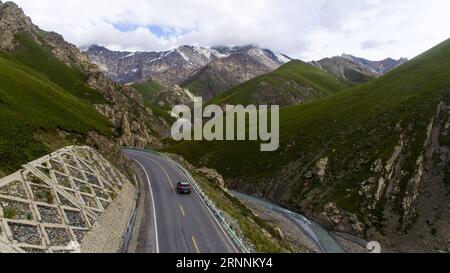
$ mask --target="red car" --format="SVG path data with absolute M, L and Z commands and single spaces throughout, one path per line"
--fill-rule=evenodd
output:
M 190 183 L 185 181 L 179 181 L 177 185 L 177 192 L 180 194 L 190 194 L 192 190 Z

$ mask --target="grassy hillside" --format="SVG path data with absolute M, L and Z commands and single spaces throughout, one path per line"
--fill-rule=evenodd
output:
M 349 68 L 344 70 L 344 76 L 350 83 L 351 84 L 355 84 L 364 83 L 374 79 L 376 77 L 361 73 L 361 72 L 354 69 Z
M 220 70 L 220 66 L 213 65 L 211 66 L 207 66 L 195 74 L 185 81 L 179 85 L 187 89 L 193 94 L 198 97 L 203 97 L 205 101 L 208 101 L 228 90 L 228 89 L 239 84 L 243 81 L 239 79 L 238 80 L 235 74 L 239 74 L 239 71 L 232 72 L 224 70 Z
M 350 158 L 353 153 L 351 143 L 366 141 L 367 146 L 375 146 L 368 139 L 378 139 L 383 143 L 390 144 L 386 151 L 390 151 L 398 140 L 398 134 L 390 141 L 386 141 L 392 137 L 382 138 L 393 133 L 398 122 L 405 123 L 416 121 L 422 130 L 436 109 L 437 103 L 447 95 L 450 84 L 450 40 L 428 52 L 381 78 L 334 95 L 325 99 L 302 105 L 283 108 L 281 112 L 281 135 L 282 147 L 275 153 L 259 153 L 259 143 L 245 142 L 182 142 L 170 148 L 170 150 L 180 152 L 189 159 L 196 161 L 207 154 L 212 164 L 231 177 L 249 177 L 271 175 L 283 165 L 307 153 L 310 157 L 320 151 L 327 151 L 331 146 L 339 147 L 333 153 L 338 153 Z M 242 153 L 240 149 L 246 151 L 247 158 L 245 158 L 246 168 L 240 168 L 242 157 L 234 156 Z
M 121 154 L 120 143 L 136 146 L 144 146 L 159 145 L 158 139 L 168 126 L 144 107 L 142 99 L 134 89 L 124 87 L 112 81 L 96 69 L 95 65 L 91 64 L 86 56 L 73 45 L 68 43 L 57 33 L 43 31 L 33 24 L 18 6 L 11 2 L 1 6 L 0 13 L 1 37 L 0 98 L 0 177 L 17 169 L 22 164 L 67 145 L 81 145 L 88 144 L 97 149 L 110 160 L 118 164 L 123 163 Z
M 241 190 L 261 195 L 297 209 L 308 211 L 313 214 L 320 211 L 326 203 L 333 202 L 340 208 L 357 216 L 368 228 L 377 227 L 377 231 L 389 233 L 390 223 L 394 233 L 413 223 L 408 217 L 415 212 L 405 203 L 416 198 L 417 189 L 413 181 L 416 174 L 421 172 L 421 165 L 424 160 L 429 172 L 423 179 L 432 179 L 427 183 L 436 183 L 433 194 L 445 196 L 445 189 L 436 191 L 449 178 L 450 171 L 446 159 L 450 137 L 444 129 L 447 116 L 446 112 L 436 113 L 439 104 L 450 105 L 450 39 L 404 65 L 380 78 L 320 100 L 303 105 L 287 107 L 281 110 L 281 148 L 275 153 L 259 153 L 259 142 L 183 142 L 170 147 L 168 151 L 181 154 L 190 161 L 199 165 L 208 165 L 227 177 L 230 184 Z M 373 198 L 378 186 L 377 181 L 381 177 L 394 188 L 385 192 L 386 198 L 378 201 Z M 231 102 L 251 102 L 251 96 L 242 95 L 233 101 L 233 95 L 223 101 Z M 366 196 L 360 194 L 364 181 L 373 192 Z M 318 172 L 320 159 L 326 159 L 326 173 Z M 441 207 L 443 201 L 435 197 L 424 202 L 442 202 L 428 206 Z M 429 125 L 439 131 L 431 136 L 427 135 Z M 396 221 L 385 217 L 393 213 L 398 216 Z M 440 148 L 430 151 L 430 141 Z M 387 171 L 376 167 L 379 161 Z M 440 237 L 423 232 L 423 236 Z M 433 215 L 438 210 L 423 213 Z M 369 209 L 371 202 L 375 202 L 375 206 Z M 430 122 L 436 114 L 434 124 Z M 425 159 L 421 157 L 426 150 Z
M 198 96 L 202 96 L 206 89 L 207 90 L 214 90 L 219 89 L 220 85 L 221 87 L 221 81 L 219 76 L 219 80 L 214 74 L 215 73 L 208 73 L 206 72 L 202 73 L 203 71 L 207 71 L 207 66 L 197 73 L 193 75 L 194 76 L 185 81 L 180 84 L 183 88 L 186 88 L 190 90 L 194 95 Z
M 163 88 L 159 82 L 155 80 L 151 80 L 151 81 L 143 83 L 135 83 L 131 86 L 141 93 L 144 98 L 145 99 L 149 101 L 153 100 L 153 96 L 155 93 Z
M 135 83 L 131 86 L 135 89 L 142 95 L 145 101 L 147 106 L 159 117 L 163 118 L 165 120 L 169 123 L 175 122 L 174 121 L 169 112 L 171 111 L 170 106 L 162 107 L 154 103 L 156 93 L 164 88 L 158 81 L 154 80 L 148 82 L 142 83 Z
M 192 75 L 187 79 L 179 84 L 181 87 L 189 89 L 194 95 L 203 97 L 204 101 L 209 101 L 232 88 L 241 84 L 257 76 L 271 72 L 274 69 L 264 64 L 257 58 L 252 57 L 251 55 L 244 52 L 240 53 L 233 54 L 228 57 L 219 59 L 211 63 Z
M 46 143 L 52 143 L 56 146 L 61 137 L 56 136 L 56 128 L 75 133 L 72 137 L 82 136 L 91 130 L 95 130 L 107 136 L 112 133 L 109 122 L 101 115 L 85 100 L 79 98 L 89 93 L 88 99 L 98 100 L 98 93 L 79 84 L 82 75 L 45 54 L 36 45 L 28 44 L 26 45 L 34 50 L 28 51 L 23 47 L 12 57 L 0 52 L 0 170 L 5 173 L 12 172 L 25 163 L 50 151 Z M 37 72 L 24 64 L 19 60 L 24 60 L 33 67 L 41 65 L 43 74 Z M 76 84 L 67 90 L 54 82 L 64 85 Z M 41 58 L 48 58 L 48 64 Z M 47 140 L 42 138 L 46 136 L 51 137 Z
M 337 80 L 330 75 L 310 65 L 300 61 L 292 61 L 273 72 L 256 78 L 238 86 L 215 98 L 211 103 L 216 104 L 242 104 L 246 105 L 251 104 L 273 104 L 286 105 L 295 104 L 325 97 L 347 88 L 349 86 Z
M 329 73 L 339 79 L 353 86 L 358 84 L 367 82 L 376 78 L 377 76 L 375 73 L 348 59 L 343 57 L 334 57 L 330 58 L 325 58 L 319 61 L 312 62 L 312 65 L 321 69 Z
M 24 34 L 16 34 L 15 37 L 18 45 L 11 55 L 24 64 L 47 77 L 51 81 L 57 84 L 61 87 L 75 96 L 86 100 L 92 103 L 97 104 L 105 103 L 105 100 L 99 92 L 90 88 L 86 83 L 87 79 L 86 75 L 74 68 L 69 67 L 60 61 L 53 55 L 48 47 L 39 45 Z

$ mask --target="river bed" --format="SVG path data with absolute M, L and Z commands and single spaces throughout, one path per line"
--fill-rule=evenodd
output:
M 259 205 L 265 208 L 281 214 L 286 217 L 297 225 L 310 239 L 314 241 L 322 252 L 327 253 L 343 253 L 347 252 L 343 248 L 331 233 L 331 232 L 319 224 L 306 218 L 306 217 L 302 215 L 288 210 L 277 205 L 256 197 L 241 193 L 236 191 L 230 192 L 237 198 L 243 201 L 248 201 Z

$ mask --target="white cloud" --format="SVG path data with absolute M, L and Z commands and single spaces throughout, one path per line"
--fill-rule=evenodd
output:
M 372 59 L 379 59 L 389 56 L 397 58 L 405 56 L 410 58 L 450 37 L 450 2 L 446 0 L 247 0 L 170 0 L 64 0 L 15 0 L 40 27 L 61 33 L 69 41 L 81 47 L 96 43 L 118 50 L 162 50 L 183 44 L 189 44 L 205 46 L 254 44 L 306 60 L 338 55 L 344 52 Z M 151 32 L 148 26 L 157 26 L 174 30 L 181 35 L 162 36 Z M 139 26 L 134 30 L 126 32 L 114 28 L 118 23 Z

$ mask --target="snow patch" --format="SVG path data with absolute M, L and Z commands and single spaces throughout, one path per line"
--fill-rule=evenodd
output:
M 212 55 L 216 56 L 215 57 L 220 59 L 228 57 L 232 54 L 229 53 L 225 54 L 224 53 L 220 53 L 220 52 L 214 49 L 209 49 Z
M 208 59 L 210 59 L 211 58 L 212 54 L 211 50 L 210 50 L 206 48 L 198 47 L 194 47 L 194 51 L 198 54 L 202 55 Z
M 189 58 L 189 57 L 184 54 L 180 49 L 175 50 L 177 51 L 177 53 L 181 55 L 188 63 L 192 65 L 192 63 Z
M 132 52 L 120 58 L 121 59 L 123 60 L 124 59 L 135 56 L 136 54 L 136 52 Z
M 279 62 L 284 64 L 289 62 L 293 59 L 291 59 L 283 54 L 276 54 L 276 56 Z
M 159 57 L 158 58 L 150 59 L 152 60 L 147 60 L 146 63 L 151 63 L 161 60 L 169 55 L 174 52 L 175 52 L 175 50 L 171 50 L 166 52 L 161 52 Z

